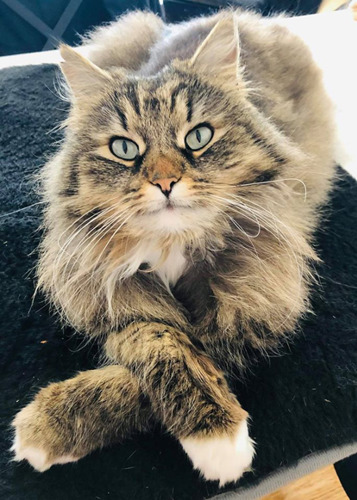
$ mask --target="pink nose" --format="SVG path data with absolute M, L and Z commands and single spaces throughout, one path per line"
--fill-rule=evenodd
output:
M 170 177 L 172 178 L 167 178 L 159 179 L 155 181 L 152 182 L 160 188 L 164 195 L 168 197 L 171 192 L 174 185 L 174 184 L 178 182 L 178 178 Z

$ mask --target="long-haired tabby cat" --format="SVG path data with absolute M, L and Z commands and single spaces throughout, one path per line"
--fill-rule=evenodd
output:
M 95 32 L 84 42 L 90 47 L 89 61 L 67 46 L 61 46 L 62 70 L 69 86 L 72 104 L 61 149 L 44 169 L 45 199 L 48 203 L 38 273 L 39 285 L 63 318 L 75 328 L 101 341 L 108 363 L 100 369 L 84 372 L 69 380 L 47 386 L 15 418 L 16 437 L 13 448 L 16 460 L 26 459 L 41 472 L 55 464 L 76 461 L 94 449 L 122 439 L 159 421 L 181 444 L 195 466 L 206 479 L 219 480 L 221 484 L 238 479 L 251 464 L 254 451 L 248 432 L 248 415 L 229 388 L 227 378 L 232 371 L 243 370 L 249 360 L 248 352 L 268 352 L 283 342 L 307 309 L 309 286 L 314 278 L 310 266 L 317 258 L 312 237 L 333 178 L 333 130 L 330 104 L 322 86 L 321 75 L 304 44 L 272 19 L 265 20 L 253 14 L 226 11 L 175 26 L 165 26 L 154 14 L 135 12 Z

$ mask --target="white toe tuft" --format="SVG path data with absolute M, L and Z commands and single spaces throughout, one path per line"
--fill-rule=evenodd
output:
M 247 421 L 244 421 L 240 426 L 235 436 L 231 436 L 204 438 L 189 437 L 180 440 L 181 444 L 193 463 L 194 468 L 199 469 L 206 480 L 219 480 L 220 486 L 233 481 L 237 481 L 250 466 L 254 455 L 254 450 L 253 443 L 248 434 L 248 430 Z
M 14 453 L 13 461 L 18 461 L 27 460 L 33 468 L 40 472 L 43 472 L 49 469 L 52 465 L 57 464 L 64 464 L 70 462 L 74 462 L 79 459 L 70 455 L 63 455 L 63 456 L 54 458 L 50 460 L 48 458 L 48 453 L 44 450 L 38 447 L 34 446 L 23 446 L 17 433 L 16 433 L 13 445 L 10 450 Z

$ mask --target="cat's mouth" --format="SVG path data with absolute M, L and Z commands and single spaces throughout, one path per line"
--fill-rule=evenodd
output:
M 183 207 L 172 202 L 172 200 L 168 199 L 165 206 L 162 208 L 165 210 L 172 211 L 179 208 L 181 208 Z M 187 209 L 187 206 L 186 207 Z
M 179 207 L 171 204 L 157 209 L 150 210 L 145 214 L 152 215 L 158 215 L 167 213 L 178 214 L 183 211 L 188 209 L 191 207 Z
M 148 214 L 152 215 L 165 213 L 169 212 L 173 213 L 174 212 L 178 213 L 182 211 L 186 211 L 187 210 L 192 209 L 192 206 L 187 204 L 177 202 L 177 201 L 173 202 L 173 201 L 168 199 L 165 203 L 158 207 L 149 208 L 146 212 Z

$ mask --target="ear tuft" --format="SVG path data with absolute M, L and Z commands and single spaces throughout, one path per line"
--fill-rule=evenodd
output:
M 62 43 L 61 43 L 59 47 L 59 51 L 61 56 L 65 62 L 69 63 L 70 61 L 75 62 L 80 55 L 75 50 L 75 49 L 66 44 Z
M 239 56 L 239 41 L 237 16 L 233 14 L 229 14 L 222 19 L 217 23 L 203 42 L 198 48 L 190 61 L 192 68 L 196 70 L 222 79 L 226 81 L 235 82 L 238 78 Z
M 64 61 L 60 63 L 61 69 L 71 89 L 73 94 L 76 99 L 87 97 L 96 93 L 102 89 L 110 80 L 111 78 L 108 73 L 92 63 L 71 47 L 62 43 L 59 49 Z

